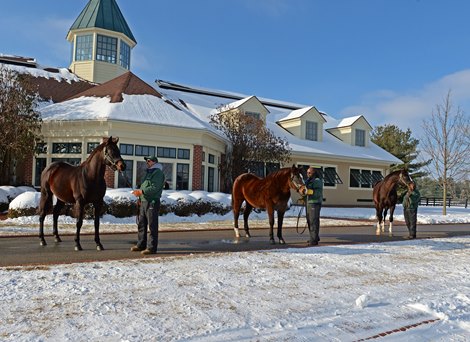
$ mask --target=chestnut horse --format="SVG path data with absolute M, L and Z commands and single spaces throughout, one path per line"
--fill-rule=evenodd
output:
M 274 219 L 274 210 L 277 210 L 278 226 L 277 235 L 280 244 L 285 244 L 282 234 L 282 227 L 284 215 L 287 209 L 290 196 L 290 188 L 294 189 L 302 195 L 305 195 L 306 189 L 301 172 L 301 168 L 293 167 L 283 168 L 270 174 L 263 179 L 253 174 L 245 173 L 237 177 L 234 182 L 232 192 L 232 207 L 234 215 L 234 229 L 236 237 L 239 237 L 238 219 L 242 203 L 245 201 L 245 209 L 243 214 L 246 237 L 250 237 L 248 222 L 248 218 L 253 208 L 266 209 L 269 217 L 270 233 L 270 243 L 275 244 L 273 233 Z
M 389 174 L 383 179 L 375 184 L 373 190 L 373 198 L 376 211 L 377 222 L 376 235 L 380 235 L 384 230 L 386 216 L 388 210 L 390 210 L 389 223 L 389 235 L 392 236 L 392 232 L 393 216 L 398 197 L 397 194 L 397 189 L 398 185 L 408 186 L 409 183 L 413 182 L 410 176 L 406 170 L 399 170 Z
M 100 212 L 103 205 L 103 200 L 106 190 L 106 185 L 104 177 L 106 166 L 110 166 L 113 170 L 125 171 L 125 165 L 117 145 L 119 138 L 114 138 L 111 137 L 103 139 L 105 141 L 99 145 L 82 164 L 76 167 L 64 162 L 54 162 L 45 168 L 41 175 L 41 196 L 39 206 L 39 219 L 40 225 L 39 232 L 40 244 L 43 246 L 47 245 L 44 236 L 44 221 L 46 216 L 53 207 L 53 233 L 56 242 L 61 242 L 58 232 L 58 219 L 61 210 L 66 203 L 74 204 L 75 214 L 77 218 L 75 241 L 75 250 L 82 250 L 80 243 L 80 230 L 83 224 L 84 208 L 87 203 L 93 203 L 94 211 L 95 243 L 96 241 L 97 250 L 103 250 L 99 235 Z M 53 195 L 57 198 L 56 206 L 53 206 Z

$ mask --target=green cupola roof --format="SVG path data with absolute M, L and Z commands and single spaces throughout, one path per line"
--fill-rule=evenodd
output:
M 130 29 L 115 0 L 90 0 L 87 5 L 82 11 L 71 27 L 69 31 L 79 29 L 94 28 L 94 27 L 122 33 L 125 35 L 135 43 L 137 43 Z

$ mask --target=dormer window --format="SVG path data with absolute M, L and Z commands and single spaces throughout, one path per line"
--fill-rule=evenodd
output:
M 92 60 L 93 39 L 93 35 L 88 35 L 76 36 L 76 42 L 75 61 L 81 61 Z
M 361 129 L 355 129 L 355 144 L 356 146 L 360 146 L 364 147 L 365 145 L 365 143 L 366 131 Z
M 306 128 L 305 139 L 308 140 L 314 141 L 318 141 L 318 123 L 316 122 L 310 121 L 306 121 Z
M 97 43 L 96 60 L 103 61 L 110 63 L 116 64 L 117 60 L 117 38 L 101 35 L 97 35 Z
M 245 112 L 246 115 L 254 118 L 258 120 L 260 120 L 261 116 L 262 115 L 258 112 L 246 111 Z

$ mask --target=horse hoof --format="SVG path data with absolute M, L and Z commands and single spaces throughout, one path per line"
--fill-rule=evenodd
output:
M 246 232 L 246 237 L 248 238 L 252 237 L 251 236 L 249 232 Z
M 279 239 L 279 243 L 282 245 L 286 244 L 284 240 L 285 239 Z
M 104 247 L 100 244 L 99 243 L 96 247 L 97 250 L 99 251 L 103 251 L 104 249 Z
M 270 244 L 273 245 L 275 244 L 275 240 L 274 239 L 270 239 Z
M 62 242 L 61 238 L 58 236 L 56 237 L 55 238 L 55 242 L 58 243 Z
M 46 246 L 47 244 L 45 240 L 41 240 L 40 243 L 41 246 Z
M 75 251 L 82 251 L 83 250 L 81 246 L 80 245 L 76 245 L 78 246 L 75 246 Z

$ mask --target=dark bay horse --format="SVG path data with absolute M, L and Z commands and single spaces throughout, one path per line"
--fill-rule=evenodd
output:
M 99 235 L 100 212 L 103 205 L 103 200 L 106 190 L 106 185 L 104 177 L 107 165 L 114 170 L 125 171 L 125 165 L 117 145 L 119 138 L 115 138 L 110 137 L 104 139 L 102 143 L 93 151 L 87 159 L 78 166 L 73 166 L 64 162 L 54 162 L 45 168 L 41 175 L 41 196 L 39 206 L 39 217 L 40 225 L 39 232 L 40 244 L 43 246 L 47 245 L 44 236 L 44 221 L 46 216 L 53 207 L 53 233 L 56 242 L 61 242 L 58 232 L 58 219 L 61 210 L 66 203 L 74 204 L 74 208 L 77 219 L 75 241 L 75 250 L 82 250 L 80 243 L 80 230 L 83 224 L 84 208 L 87 203 L 93 203 L 94 211 L 95 243 L 96 241 L 97 250 L 103 250 Z M 56 206 L 53 206 L 53 195 L 57 198 Z
M 301 169 L 293 165 L 292 167 L 284 168 L 270 174 L 266 178 L 261 178 L 253 174 L 245 173 L 237 177 L 234 182 L 232 192 L 232 207 L 234 215 L 234 228 L 236 237 L 239 237 L 238 220 L 239 215 L 242 204 L 245 200 L 245 209 L 243 214 L 246 237 L 250 237 L 248 222 L 248 218 L 253 208 L 266 209 L 269 218 L 270 232 L 270 243 L 275 244 L 273 233 L 274 219 L 274 211 L 277 210 L 278 226 L 277 235 L 280 244 L 285 244 L 282 234 L 282 227 L 284 215 L 287 209 L 290 196 L 290 188 L 294 189 L 302 195 L 305 195 L 306 189 L 301 173 Z
M 380 235 L 384 230 L 386 216 L 388 210 L 390 210 L 389 223 L 389 234 L 391 237 L 392 233 L 393 215 L 397 201 L 397 187 L 400 185 L 407 187 L 413 181 L 406 170 L 399 170 L 389 174 L 383 179 L 375 184 L 373 190 L 373 199 L 376 210 L 377 224 L 376 235 Z

